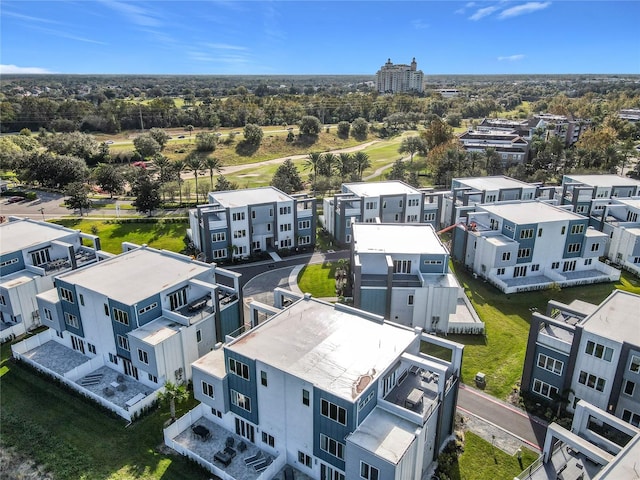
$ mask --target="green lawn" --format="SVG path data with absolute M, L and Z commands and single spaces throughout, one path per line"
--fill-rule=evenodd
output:
M 60 219 L 53 222 L 70 228 L 78 229 L 85 233 L 92 233 L 92 227 L 98 228 L 96 234 L 100 237 L 102 249 L 108 252 L 116 254 L 122 253 L 121 242 L 126 241 L 140 245 L 145 244 L 157 249 L 164 249 L 176 252 L 180 252 L 185 248 L 184 239 L 188 225 L 186 221 L 182 223 L 134 223 L 110 224 L 100 220 Z
M 468 430 L 465 434 L 465 444 L 464 451 L 458 459 L 457 465 L 453 464 L 451 480 L 511 480 L 522 472 L 517 457 L 508 454 L 499 449 L 494 447 L 488 442 Z M 522 464 L 525 469 L 538 458 L 538 454 L 530 450 L 522 448 Z
M 505 398 L 521 376 L 523 365 L 532 306 L 544 313 L 548 300 L 553 299 L 567 303 L 577 299 L 594 303 L 599 303 L 617 288 L 640 294 L 640 280 L 624 271 L 619 282 L 566 288 L 559 292 L 550 290 L 506 295 L 479 279 L 475 279 L 463 268 L 457 265 L 456 274 L 476 310 L 486 326 L 486 339 L 478 336 L 448 335 L 449 339 L 465 344 L 462 369 L 463 382 L 471 383 L 477 371 L 483 371 L 487 376 L 486 392 L 500 398 Z
M 335 278 L 336 262 L 325 262 L 321 264 L 306 265 L 301 271 L 298 277 L 298 285 L 302 292 L 311 293 L 315 298 L 330 297 L 335 297 Z
M 80 399 L 49 379 L 44 379 L 21 365 L 8 360 L 10 353 L 9 344 L 4 344 L 1 353 L 0 378 L 3 390 L 0 399 L 0 422 L 2 429 L 0 444 L 2 448 L 11 447 L 47 470 L 58 480 L 188 480 L 205 480 L 211 477 L 199 467 L 180 456 L 160 453 L 159 449 L 163 443 L 162 426 L 169 418 L 168 407 L 164 406 L 127 427 L 125 420 L 110 415 L 91 402 Z M 178 406 L 178 415 L 182 415 L 196 404 L 192 401 Z

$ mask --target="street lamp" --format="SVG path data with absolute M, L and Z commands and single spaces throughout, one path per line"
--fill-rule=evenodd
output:
M 44 212 L 44 208 L 42 206 L 39 210 L 39 211 L 42 215 L 43 221 L 45 220 Z

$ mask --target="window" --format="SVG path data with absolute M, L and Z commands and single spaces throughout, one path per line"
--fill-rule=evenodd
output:
M 117 335 L 117 339 L 118 345 L 122 350 L 128 351 L 130 350 L 129 346 L 129 342 L 127 337 L 121 335 Z
M 417 199 L 408 199 L 407 204 L 408 207 L 412 207 L 420 205 L 419 204 L 419 200 Z
M 612 358 L 613 353 L 613 349 L 609 347 L 605 347 L 604 345 L 596 343 L 592 341 L 587 341 L 585 352 L 586 354 L 594 356 L 594 357 L 603 359 L 606 361 L 610 362 Z
M 514 272 L 513 276 L 514 278 L 527 276 L 526 275 L 527 271 L 527 266 L 518 266 L 514 268 Z
M 212 234 L 212 242 L 219 242 L 226 241 L 226 232 L 216 232 Z
M 202 340 L 202 334 L 201 330 L 196 330 L 196 339 L 199 344 Z
M 147 365 L 149 364 L 148 355 L 149 354 L 145 351 L 141 349 L 138 349 L 138 354 L 139 360 L 143 363 Z
M 303 236 L 299 237 L 299 245 L 307 245 L 311 243 L 311 236 L 307 235 L 308 236 Z
M 65 312 L 64 316 L 65 320 L 65 323 L 71 327 L 77 329 L 79 328 L 79 324 L 78 320 L 76 316 L 69 313 Z
M 365 202 L 365 209 L 368 210 L 372 210 L 377 209 L 377 202 Z
M 538 230 L 538 237 L 541 237 L 543 232 L 543 230 L 544 229 L 540 228 Z
M 580 244 L 578 243 L 573 243 L 568 245 L 568 250 L 567 248 L 568 253 L 575 253 L 580 251 Z
M 624 389 L 624 393 L 628 395 L 633 395 L 635 388 L 635 382 L 629 381 L 631 380 L 626 380 L 625 386 Z
M 283 207 L 280 207 L 279 210 L 280 215 L 291 214 L 291 206 L 287 206 Z
M 367 480 L 379 480 L 379 470 L 376 468 L 362 461 L 360 463 L 360 477 Z
M 81 307 L 82 306 L 84 306 L 84 299 L 83 294 L 79 294 L 79 299 Z
M 637 427 L 640 427 L 640 414 L 634 413 L 625 409 L 624 408 L 622 416 L 622 420 L 631 424 Z
M 311 226 L 311 221 L 309 220 L 298 221 L 298 229 L 309 229 Z
M 585 265 L 590 265 L 592 264 L 592 260 L 590 257 L 589 259 L 585 259 L 584 264 Z
M 280 224 L 279 228 L 280 232 L 291 231 L 292 227 L 293 226 L 289 223 L 285 224 Z
M 88 343 L 88 349 L 90 353 L 96 354 L 96 348 L 94 344 Z
M 237 212 L 232 214 L 232 220 L 235 221 L 240 221 L 245 220 L 245 212 Z
M 496 274 L 499 275 L 504 275 L 505 273 L 505 268 L 498 268 Z
M 124 311 L 114 308 L 112 309 L 113 313 L 113 317 L 116 322 L 129 326 L 129 322 L 128 313 Z
M 246 237 L 246 229 L 242 229 L 238 230 L 235 230 L 233 234 L 234 239 Z
M 551 399 L 553 396 L 558 394 L 558 389 L 555 387 L 539 380 L 538 379 L 534 379 L 533 387 L 533 391 L 541 395 Z
M 158 306 L 157 302 L 155 302 L 151 304 L 146 306 L 141 309 L 139 309 L 138 313 L 141 315 L 149 311 L 150 311 Z
M 636 373 L 640 373 L 640 357 L 632 354 L 629 370 L 632 372 Z
M 321 413 L 322 415 L 343 425 L 346 425 L 346 409 L 324 399 L 321 399 Z
M 418 220 L 418 215 L 408 215 L 407 218 L 407 222 L 417 222 Z
M 7 260 L 0 263 L 0 267 L 5 267 L 13 264 L 18 263 L 18 258 L 14 258 Z
M 442 265 L 443 261 L 441 260 L 424 260 L 424 265 Z
M 261 384 L 266 387 L 268 386 L 267 372 L 263 371 L 261 371 Z
M 360 399 L 358 403 L 358 411 L 362 410 L 373 398 L 375 394 L 375 390 L 373 390 L 365 397 Z
M 292 243 L 292 239 L 290 238 L 279 241 L 281 242 L 280 243 L 280 246 L 283 248 L 287 247 L 291 247 Z
M 571 234 L 573 235 L 578 234 L 582 234 L 584 231 L 584 224 L 576 224 L 578 225 L 573 225 L 571 228 Z
M 425 213 L 424 216 L 424 221 L 426 222 L 435 221 L 435 213 Z
M 595 243 L 591 245 L 591 251 L 594 252 L 599 251 L 600 245 L 599 243 Z
M 534 230 L 530 228 L 531 229 L 525 229 L 521 230 L 520 235 L 520 239 L 528 239 L 533 237 L 533 234 Z
M 117 355 L 115 355 L 111 353 L 109 353 L 109 358 L 110 362 L 117 365 L 118 364 Z
M 409 260 L 394 260 L 394 266 L 393 273 L 400 273 L 407 274 L 411 272 L 411 261 Z
M 224 249 L 213 250 L 213 258 L 215 259 L 226 258 L 227 256 L 227 250 L 226 248 Z
M 49 309 L 45 308 L 44 309 L 44 314 L 45 318 L 49 320 L 53 320 L 52 316 L 52 312 Z
M 107 303 L 103 304 L 104 308 L 104 312 L 106 316 L 110 316 L 109 308 L 107 304 L 105 304 Z
M 345 480 L 345 475 L 341 473 L 337 470 L 329 466 L 324 463 L 321 463 L 321 467 L 320 469 L 321 473 L 320 478 L 322 480 Z
M 36 266 L 39 266 L 46 263 L 50 262 L 50 257 L 49 248 L 43 249 L 31 252 L 32 264 Z
M 558 269 L 559 267 L 559 262 L 553 262 L 551 268 L 554 269 Z
M 403 200 L 399 200 L 398 206 L 401 208 L 403 207 Z
M 236 406 L 249 412 L 251 412 L 251 405 L 250 398 L 234 390 L 230 390 L 231 396 L 231 400 L 232 404 Z
M 174 311 L 183 306 L 187 304 L 187 300 L 186 287 L 176 291 L 169 294 L 168 297 L 171 311 Z
M 320 449 L 331 455 L 336 457 L 344 461 L 344 444 L 341 443 L 323 434 L 320 434 Z
M 414 296 L 413 294 L 409 294 L 408 296 L 407 305 L 411 306 L 414 305 Z
M 274 447 L 275 445 L 275 440 L 273 436 L 263 431 L 262 434 L 262 442 L 269 445 L 270 447 Z
M 150 373 L 148 373 L 148 377 L 149 381 L 154 382 L 152 383 L 156 383 L 158 382 L 157 377 L 153 375 Z
M 588 373 L 582 370 L 579 375 L 578 382 L 588 387 L 596 390 L 603 393 L 606 381 L 607 380 Z
M 351 241 L 351 235 L 349 234 L 347 235 L 346 236 L 345 241 L 346 243 L 350 243 Z
M 563 362 L 561 361 L 540 353 L 538 357 L 538 366 L 555 374 L 561 375 L 563 370 Z
M 539 271 L 540 265 L 538 264 L 534 264 L 532 265 L 531 266 L 531 270 L 532 272 Z
M 309 406 L 310 404 L 310 392 L 307 390 L 303 389 L 302 392 L 302 402 L 305 406 Z
M 213 399 L 215 398 L 213 385 L 210 384 L 204 381 L 202 381 L 202 393 L 207 396 Z
M 70 303 L 74 303 L 74 301 L 73 292 L 65 288 L 61 287 L 60 290 L 60 295 L 62 299 Z
M 572 261 L 567 261 L 563 262 L 563 267 L 562 271 L 565 272 L 570 271 L 574 271 L 576 267 L 576 261 L 574 260 Z
M 509 261 L 510 259 L 511 252 L 503 252 L 502 256 L 502 260 L 505 261 Z
M 249 367 L 245 364 L 230 357 L 229 362 L 229 368 L 231 372 L 240 377 L 246 379 L 244 380 L 249 380 Z
M 523 248 L 518 250 L 518 255 L 517 253 L 518 258 L 525 258 L 530 257 L 531 253 L 531 249 L 529 248 Z
M 312 460 L 310 456 L 304 453 L 305 452 L 298 451 L 298 463 L 299 463 L 309 468 L 312 468 Z
M 564 235 L 566 231 L 566 226 L 562 226 L 561 231 L 561 235 Z

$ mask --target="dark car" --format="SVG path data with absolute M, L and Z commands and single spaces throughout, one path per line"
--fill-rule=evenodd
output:
M 15 203 L 20 202 L 24 200 L 24 197 L 18 196 L 12 196 L 11 198 L 10 196 L 7 202 L 7 203 L 12 204 L 10 203 Z
M 186 137 L 183 135 L 178 136 L 179 139 L 182 139 Z

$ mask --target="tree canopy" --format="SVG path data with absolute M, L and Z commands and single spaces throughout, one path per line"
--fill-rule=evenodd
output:
M 297 168 L 290 159 L 287 159 L 279 166 L 274 175 L 271 182 L 271 185 L 288 194 L 290 194 L 302 190 L 304 187 Z

